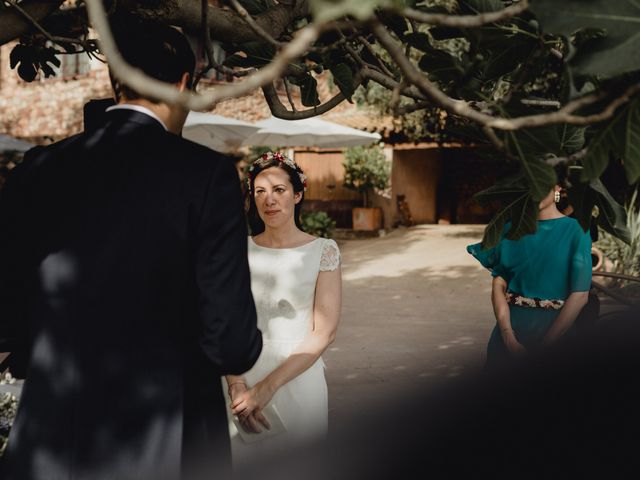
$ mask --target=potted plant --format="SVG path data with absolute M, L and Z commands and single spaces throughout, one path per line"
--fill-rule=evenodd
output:
M 381 147 L 377 146 L 369 147 L 354 147 L 346 150 L 343 165 L 345 169 L 344 187 L 355 190 L 362 194 L 363 200 L 363 208 L 353 208 L 352 213 L 354 230 L 379 230 L 382 225 L 382 210 L 378 207 L 371 207 L 371 194 L 377 191 L 387 189 L 390 175 L 390 165 L 385 156 Z
M 303 229 L 305 232 L 318 237 L 328 238 L 332 238 L 332 233 L 335 227 L 336 223 L 325 211 L 318 211 L 316 212 L 302 212 L 301 217 L 301 222 Z

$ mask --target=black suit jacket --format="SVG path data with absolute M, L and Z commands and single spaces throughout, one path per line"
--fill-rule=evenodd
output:
M 4 466 L 4 479 L 79 479 L 176 478 L 184 468 L 198 466 L 208 470 L 228 465 L 229 449 L 224 395 L 221 390 L 220 375 L 242 373 L 254 365 L 262 346 L 251 290 L 247 256 L 247 234 L 240 188 L 234 163 L 227 157 L 165 131 L 157 121 L 142 113 L 126 110 L 108 112 L 104 125 L 50 146 L 31 150 L 0 193 L 0 331 L 13 352 L 14 373 L 27 375 Z

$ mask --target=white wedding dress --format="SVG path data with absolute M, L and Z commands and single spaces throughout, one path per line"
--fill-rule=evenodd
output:
M 340 263 L 340 253 L 336 241 L 318 238 L 300 247 L 278 249 L 259 246 L 250 237 L 248 250 L 252 291 L 257 308 L 258 325 L 263 335 L 263 349 L 254 367 L 244 374 L 249 386 L 254 385 L 276 368 L 291 354 L 313 327 L 313 312 L 316 284 L 319 272 L 336 270 Z M 276 454 L 308 440 L 312 440 L 327 434 L 328 399 L 323 360 L 319 358 L 311 367 L 279 389 L 271 401 L 282 418 L 286 431 L 277 435 L 255 442 L 247 443 L 241 438 L 228 410 L 233 463 L 238 466 L 256 460 L 257 454 Z

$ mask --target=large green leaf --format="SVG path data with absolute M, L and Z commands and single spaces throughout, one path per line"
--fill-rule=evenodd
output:
M 537 228 L 538 202 L 534 201 L 529 192 L 528 180 L 523 172 L 501 180 L 491 187 L 476 194 L 473 198 L 479 203 L 485 205 L 493 203 L 501 203 L 499 209 L 485 229 L 482 244 L 482 248 L 489 248 L 497 244 L 507 221 L 511 221 L 511 226 L 507 234 L 507 238 L 515 240 L 527 234 L 534 233 Z
M 504 8 L 504 3 L 499 0 L 462 0 L 459 2 L 460 6 L 461 13 L 466 14 L 474 14 L 498 11 Z
M 404 35 L 404 39 L 408 44 L 417 49 L 424 52 L 434 50 L 430 42 L 427 34 L 422 32 L 412 32 Z
M 391 11 L 378 11 L 377 14 L 378 19 L 388 28 L 396 34 L 401 39 L 405 33 L 408 29 L 409 25 L 405 17 Z
M 378 7 L 399 7 L 403 6 L 402 0 L 308 0 L 313 17 L 316 21 L 323 22 L 332 20 L 346 16 L 352 16 L 358 19 L 363 20 L 369 18 Z
M 511 227 L 505 237 L 511 240 L 517 240 L 526 235 L 535 233 L 537 230 L 537 223 L 539 211 L 539 202 L 532 198 L 530 194 L 520 198 L 510 206 L 511 210 Z
M 544 31 L 569 37 L 576 32 L 586 29 L 598 29 L 606 31 L 607 37 L 598 39 L 591 36 L 588 42 L 571 61 L 572 67 L 577 74 L 611 78 L 640 69 L 640 1 L 632 0 L 533 0 L 531 6 L 532 10 L 540 20 Z
M 561 124 L 520 130 L 513 133 L 525 155 L 545 158 L 548 156 L 565 156 L 574 153 L 582 148 L 585 142 L 585 127 L 579 127 L 566 124 Z
M 627 215 L 624 207 L 617 203 L 610 194 L 600 179 L 594 179 L 589 182 L 589 188 L 596 193 L 596 204 L 599 210 L 599 214 L 597 220 L 599 225 L 606 231 L 619 238 L 630 245 L 631 241 L 631 235 L 626 224 Z
M 226 58 L 223 64 L 230 67 L 258 67 L 266 65 L 271 62 L 276 53 L 276 50 L 274 46 L 265 42 L 249 42 L 239 46 L 239 50 L 244 52 L 245 56 L 236 53 Z
M 625 171 L 630 184 L 634 183 L 640 179 L 640 99 L 636 98 L 630 105 L 625 124 L 619 124 L 618 129 L 618 135 L 624 135 L 624 141 L 623 150 L 621 154 L 624 164 Z
M 347 100 L 351 102 L 351 99 L 355 91 L 355 86 L 353 73 L 350 67 L 344 63 L 339 63 L 330 69 L 336 84 Z
M 316 106 L 320 104 L 319 96 L 317 90 L 317 81 L 313 76 L 309 75 L 303 79 L 304 80 L 300 83 L 301 97 L 301 101 L 303 105 L 308 107 L 312 107 Z
M 498 200 L 499 202 L 510 201 L 528 192 L 529 187 L 527 182 L 526 177 L 522 172 L 517 174 L 500 180 L 490 187 L 477 193 L 473 196 L 473 200 L 482 205 L 487 205 Z
M 512 72 L 525 63 L 527 59 L 532 53 L 538 44 L 535 39 L 519 35 L 511 38 L 505 38 L 498 48 L 498 46 L 494 46 L 490 55 L 485 64 L 483 71 L 485 80 L 490 80 L 498 78 Z
M 521 144 L 521 135 L 514 132 L 508 132 L 506 138 L 507 140 L 506 145 L 512 155 L 517 156 L 521 163 L 529 184 L 532 198 L 538 202 L 548 195 L 557 180 L 554 169 L 549 165 L 541 160 L 538 152 L 527 151 L 524 145 Z
M 432 49 L 432 50 L 424 54 L 419 61 L 419 67 L 424 71 L 428 73 L 430 77 L 445 83 L 459 79 L 465 72 L 464 68 L 459 59 L 441 50 Z
M 567 191 L 569 203 L 573 209 L 573 215 L 585 231 L 590 227 L 591 223 L 593 208 L 596 204 L 597 196 L 594 190 L 589 187 L 588 183 L 581 180 L 581 175 L 582 167 L 578 166 L 570 166 L 568 169 L 568 179 L 569 187 Z
M 615 201 L 600 179 L 595 179 L 585 183 L 581 181 L 581 166 L 570 166 L 568 174 L 570 186 L 568 190 L 569 201 L 573 208 L 575 217 L 585 231 L 590 227 L 594 206 L 598 207 L 597 223 L 606 231 L 628 243 L 631 241 L 631 235 L 626 224 L 626 213 L 624 207 Z
M 640 177 L 640 99 L 636 98 L 618 111 L 613 119 L 599 128 L 589 144 L 589 150 L 584 162 L 584 179 L 594 179 L 600 177 L 608 165 L 611 153 L 623 159 L 625 169 L 629 183 L 635 183 Z
M 566 124 L 555 126 L 554 130 L 558 134 L 559 146 L 560 150 L 567 154 L 570 154 L 582 149 L 585 143 L 585 134 L 586 128 Z
M 251 15 L 255 15 L 261 13 L 265 11 L 272 6 L 272 2 L 268 1 L 260 0 L 239 0 L 239 2 Z
M 458 28 L 444 27 L 439 26 L 437 27 L 432 27 L 429 31 L 434 40 L 444 40 L 456 38 L 464 37 L 464 31 Z
M 528 234 L 536 233 L 537 227 L 538 203 L 533 200 L 529 194 L 525 192 L 504 205 L 491 220 L 485 229 L 482 241 L 482 248 L 484 249 L 493 247 L 498 243 L 506 222 L 511 220 L 511 226 L 506 236 L 509 239 L 516 240 Z

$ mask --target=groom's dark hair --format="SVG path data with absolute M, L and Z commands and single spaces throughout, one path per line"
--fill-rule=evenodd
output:
M 158 80 L 169 83 L 178 83 L 185 73 L 189 73 L 189 80 L 188 87 L 191 88 L 196 63 L 195 56 L 187 38 L 176 28 L 156 22 L 141 19 L 128 15 L 117 15 L 110 19 L 111 27 L 116 44 L 124 60 L 134 67 L 138 68 L 151 77 Z M 111 81 L 117 100 L 122 94 L 128 99 L 146 98 L 150 100 L 155 100 L 140 94 L 129 87 L 119 82 L 110 72 Z

